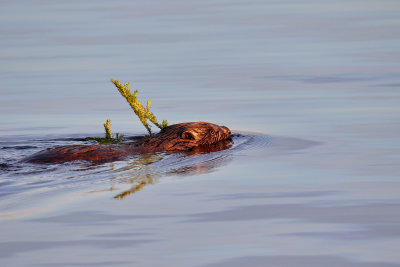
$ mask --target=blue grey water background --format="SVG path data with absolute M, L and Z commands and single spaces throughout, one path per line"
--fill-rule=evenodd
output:
M 127 1 L 20 1 L 2 0 L 0 4 L 0 158 L 3 169 L 0 175 L 0 265 L 5 266 L 350 266 L 400 266 L 400 1 L 315 1 L 221 1 Z M 240 149 L 194 158 L 160 155 L 89 167 L 66 165 L 52 167 L 15 165 L 17 160 L 35 151 L 62 143 L 76 143 L 80 137 L 102 134 L 104 120 L 111 119 L 112 131 L 132 135 L 145 134 L 144 129 L 111 83 L 110 78 L 131 82 L 131 88 L 139 90 L 139 97 L 144 100 L 151 99 L 153 111 L 160 120 L 167 119 L 172 123 L 187 121 L 208 121 L 228 126 L 235 132 L 255 139 Z M 123 200 L 113 198 L 126 190 L 130 192 Z M 133 192 L 143 181 L 147 184 L 141 191 Z M 233 141 L 241 143 L 239 134 Z

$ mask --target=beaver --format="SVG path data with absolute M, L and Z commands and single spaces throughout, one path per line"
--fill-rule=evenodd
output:
M 120 158 L 131 154 L 138 153 L 164 152 L 201 151 L 210 152 L 209 146 L 215 146 L 219 150 L 227 148 L 231 136 L 231 132 L 227 127 L 205 122 L 187 122 L 172 125 L 165 127 L 158 133 L 149 137 L 144 137 L 137 141 L 124 143 L 104 145 L 71 145 L 58 147 L 41 151 L 29 157 L 27 161 L 31 163 L 59 163 L 71 161 L 81 161 L 102 162 L 116 160 Z

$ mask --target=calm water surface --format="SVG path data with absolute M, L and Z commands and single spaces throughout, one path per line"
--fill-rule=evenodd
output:
M 360 266 L 400 266 L 400 22 L 398 1 L 306 1 L 126 1 L 5 1 L 0 2 L 0 120 L 0 266 Z M 186 121 L 209 121 L 230 127 L 235 132 L 232 149 L 201 155 L 136 155 L 126 160 L 98 165 L 81 164 L 31 165 L 21 162 L 24 157 L 42 149 L 63 144 L 84 143 L 83 137 L 103 134 L 103 123 L 110 118 L 113 132 L 124 133 L 129 139 L 146 132 L 111 82 L 110 78 L 131 82 L 131 88 L 138 89 L 141 100 L 151 99 L 153 111 L 160 120 L 167 119 L 171 124 Z

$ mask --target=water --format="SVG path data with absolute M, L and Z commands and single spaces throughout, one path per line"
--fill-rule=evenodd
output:
M 400 163 L 400 49 L 399 1 L 200 1 L 67 1 L 1 1 L 0 22 L 0 130 L 0 262 L 3 266 L 273 266 L 400 266 Z M 20 159 L 44 148 L 62 144 L 81 143 L 84 136 L 103 135 L 103 122 L 111 118 L 112 130 L 130 137 L 144 134 L 145 130 L 111 83 L 110 78 L 131 82 L 131 87 L 139 90 L 139 99 L 152 99 L 152 109 L 159 120 L 167 119 L 171 124 L 186 121 L 208 121 L 230 127 L 235 134 L 233 149 L 199 156 L 167 155 L 135 156 L 129 159 L 95 166 L 76 164 L 38 166 L 20 163 Z

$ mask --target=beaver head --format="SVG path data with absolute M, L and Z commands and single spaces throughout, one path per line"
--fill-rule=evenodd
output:
M 198 146 L 211 145 L 230 138 L 231 132 L 227 127 L 205 122 L 187 122 L 169 126 L 164 128 L 157 134 L 148 139 L 143 143 L 143 147 L 151 148 L 157 151 L 181 151 L 190 150 Z

